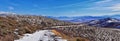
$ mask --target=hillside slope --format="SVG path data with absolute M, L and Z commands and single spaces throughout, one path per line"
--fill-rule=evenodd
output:
M 39 16 L 23 15 L 0 15 L 0 41 L 13 41 L 17 39 L 20 39 L 23 35 L 28 33 L 31 34 L 37 31 L 42 30 L 52 30 L 52 32 L 56 34 L 58 36 L 62 37 L 63 39 L 67 39 L 69 41 L 120 41 L 120 29 L 108 28 L 101 28 L 97 27 L 89 26 L 85 24 L 75 24 L 67 22 L 57 20 L 49 18 L 43 16 Z
M 65 34 L 66 35 L 70 36 L 71 37 L 80 37 L 88 39 L 91 41 L 120 41 L 120 29 L 106 28 L 100 28 L 88 26 L 78 26 L 74 25 L 76 26 L 63 26 L 65 27 L 61 26 L 60 28 L 60 26 L 56 28 L 52 28 L 58 30 Z
M 72 23 L 70 23 L 61 21 L 53 19 L 47 18 L 43 16 L 37 16 L 23 15 L 1 15 L 0 18 L 0 41 L 14 41 L 12 40 L 17 39 L 21 36 L 26 33 L 32 33 L 36 31 L 44 28 L 47 27 L 59 25 L 67 25 Z

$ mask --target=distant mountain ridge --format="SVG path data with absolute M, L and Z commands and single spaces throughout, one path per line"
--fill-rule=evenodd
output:
M 93 20 L 86 23 L 84 24 L 88 24 L 90 26 L 102 27 L 109 28 L 120 28 L 120 20 L 119 20 L 115 18 L 105 18 L 103 19 Z
M 79 23 L 87 22 L 93 20 L 100 19 L 109 18 L 107 17 L 113 18 L 120 19 L 120 15 L 105 15 L 103 16 L 76 16 L 72 17 L 62 16 L 59 17 L 47 16 L 48 18 L 52 18 L 60 20 L 72 22 Z

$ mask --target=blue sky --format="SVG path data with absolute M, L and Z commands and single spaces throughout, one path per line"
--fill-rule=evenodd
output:
M 89 16 L 87 15 L 94 16 L 109 15 L 120 14 L 120 0 L 0 0 L 0 12 L 13 12 L 19 14 L 27 14 L 38 15 L 53 16 Z

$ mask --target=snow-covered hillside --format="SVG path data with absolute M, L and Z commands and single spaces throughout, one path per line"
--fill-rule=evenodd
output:
M 42 30 L 38 31 L 32 34 L 26 34 L 21 38 L 17 40 L 14 41 L 66 41 L 68 40 L 62 39 L 62 38 L 57 36 L 52 32 L 50 31 L 52 30 Z

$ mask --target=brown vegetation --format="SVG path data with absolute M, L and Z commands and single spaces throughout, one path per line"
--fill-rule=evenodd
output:
M 58 25 L 66 25 L 71 24 L 71 23 L 60 21 L 53 19 L 48 18 L 41 16 L 33 16 L 19 15 L 7 15 L 5 16 L 0 16 L 0 41 L 13 41 L 14 39 L 18 39 L 19 37 L 20 36 L 26 33 L 32 33 L 36 31 L 44 28 L 47 27 Z
M 60 31 L 54 29 L 54 30 L 51 31 L 53 32 L 58 36 L 62 37 L 63 39 L 67 39 L 67 41 L 89 41 L 89 40 L 84 38 L 78 37 L 71 37 L 65 34 Z

